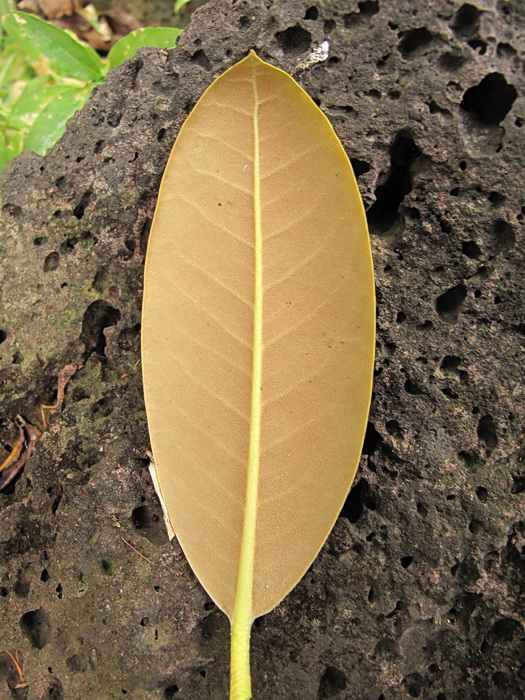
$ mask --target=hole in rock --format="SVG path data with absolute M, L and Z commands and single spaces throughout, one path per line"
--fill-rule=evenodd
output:
M 164 696 L 166 700 L 173 700 L 175 693 L 176 695 L 179 691 L 179 687 L 176 685 L 171 685 L 164 690 Z
M 478 498 L 482 503 L 486 503 L 488 499 L 488 492 L 486 488 L 482 486 L 480 486 L 476 488 L 476 494 Z
M 512 479 L 513 483 L 511 489 L 511 494 L 519 494 L 525 492 L 525 476 L 513 475 Z
M 406 568 L 410 567 L 410 566 L 413 561 L 413 557 L 411 556 L 403 556 L 405 557 L 401 557 L 400 562 L 401 562 L 401 566 L 406 569 Z
M 358 8 L 360 13 L 365 17 L 371 17 L 379 12 L 379 4 L 378 0 L 363 0 L 358 3 Z
M 372 231 L 376 233 L 385 233 L 399 220 L 399 207 L 406 195 L 410 193 L 412 188 L 411 168 L 417 158 L 421 156 L 421 152 L 410 135 L 405 132 L 399 132 L 390 147 L 390 167 L 386 182 L 377 187 L 375 194 L 376 200 L 367 213 L 369 223 Z
M 106 575 L 110 577 L 114 575 L 115 571 L 115 562 L 110 559 L 103 559 L 100 563 L 100 567 L 102 572 Z
M 159 503 L 158 507 L 144 506 L 139 506 L 132 511 L 131 518 L 136 529 L 151 542 L 155 544 L 164 544 L 167 539 L 167 535 L 161 509 Z
M 467 38 L 473 37 L 477 33 L 479 26 L 479 20 L 482 12 L 476 7 L 469 3 L 464 3 L 458 10 L 454 16 L 452 24 L 452 27 L 455 33 Z
M 462 361 L 460 357 L 450 355 L 446 355 L 443 359 L 441 363 L 440 368 L 446 373 L 454 374 L 458 372 L 458 368 Z
M 409 379 L 407 379 L 404 384 L 404 388 L 406 392 L 412 395 L 423 395 L 425 392 L 413 381 Z
M 23 633 L 29 640 L 34 648 L 43 649 L 50 640 L 52 628 L 50 615 L 46 610 L 41 608 L 25 613 L 20 619 L 19 623 Z
M 513 227 L 509 223 L 502 219 L 497 219 L 494 223 L 492 230 L 494 241 L 494 247 L 497 252 L 504 252 L 508 251 L 514 247 L 516 239 Z
M 205 52 L 202 49 L 198 49 L 191 57 L 190 62 L 195 63 L 205 69 L 205 70 L 210 71 L 212 68 L 211 64 Z
M 364 441 L 362 452 L 365 454 L 369 455 L 373 454 L 376 450 L 380 448 L 383 443 L 383 439 L 373 424 L 370 421 L 367 425 Z
M 495 637 L 499 640 L 505 642 L 511 642 L 514 636 L 522 633 L 523 627 L 519 621 L 513 618 L 506 617 L 497 620 L 490 631 L 491 636 Z
M 95 417 L 108 417 L 113 412 L 114 408 L 114 402 L 113 398 L 109 397 L 104 397 L 95 403 L 92 408 L 92 415 Z
M 121 317 L 120 311 L 104 300 L 97 300 L 89 305 L 84 314 L 80 339 L 84 343 L 85 349 L 84 359 L 86 360 L 93 352 L 100 356 L 105 357 L 106 340 L 104 332 L 105 328 L 116 325 Z
M 453 52 L 445 52 L 439 59 L 439 66 L 443 69 L 449 71 L 456 71 L 460 69 L 463 65 L 467 59 L 463 55 Z
M 406 694 L 411 697 L 420 697 L 424 683 L 424 679 L 422 675 L 418 673 L 412 673 L 407 675 L 403 680 L 406 690 Z
M 473 241 L 462 241 L 462 253 L 471 259 L 476 259 L 481 256 L 482 252 L 478 244 Z
M 347 686 L 347 679 L 345 674 L 339 669 L 333 666 L 327 666 L 320 680 L 317 698 L 319 700 L 325 700 L 339 694 L 339 691 L 345 690 Z
M 485 447 L 488 454 L 494 450 L 498 443 L 497 428 L 493 417 L 489 415 L 485 415 L 480 420 L 477 427 L 477 434 L 480 444 Z
M 447 387 L 446 387 L 442 389 L 442 393 L 448 398 L 452 400 L 455 400 L 459 398 L 459 395 L 451 389 Z
M 371 167 L 369 163 L 365 161 L 355 158 L 351 158 L 351 162 L 354 172 L 356 178 L 358 178 L 362 175 L 370 171 Z
M 403 431 L 399 423 L 395 420 L 389 420 L 386 424 L 386 428 L 390 435 L 394 436 L 398 439 L 403 439 Z
M 481 521 L 475 519 L 471 521 L 470 521 L 468 529 L 474 534 L 476 534 L 482 531 L 483 529 L 483 525 Z
M 358 12 L 350 12 L 343 15 L 343 18 L 346 28 L 350 28 L 360 22 L 361 20 L 370 18 L 379 12 L 379 2 L 376 0 L 363 0 L 358 3 Z
M 64 700 L 64 696 L 63 687 L 61 681 L 57 678 L 53 678 L 51 683 L 48 688 L 45 694 L 43 695 L 42 700 Z
M 45 257 L 43 268 L 44 272 L 54 271 L 58 268 L 59 264 L 59 252 L 51 252 Z
M 462 284 L 458 284 L 438 297 L 436 301 L 436 310 L 441 319 L 450 324 L 456 324 L 460 309 L 466 296 L 466 287 Z
M 112 127 L 112 128 L 116 128 L 119 125 L 123 115 L 118 112 L 114 111 L 108 115 L 107 120 L 108 125 Z
M 1 329 L 0 330 L 0 344 L 4 342 L 7 338 L 8 337 L 6 331 Z
M 499 192 L 495 191 L 491 191 L 488 197 L 489 201 L 496 206 L 502 204 L 507 200 L 506 196 Z
M 485 55 L 487 48 L 487 43 L 483 40 L 478 38 L 474 38 L 467 41 L 468 45 L 473 49 L 479 53 L 479 55 Z
M 460 107 L 468 113 L 478 122 L 489 125 L 498 125 L 506 116 L 510 110 L 517 96 L 517 92 L 513 85 L 507 83 L 504 76 L 499 73 L 491 73 L 483 78 L 479 84 L 468 88 L 464 94 Z
M 398 47 L 401 54 L 405 57 L 407 57 L 418 49 L 421 49 L 430 44 L 433 38 L 433 34 L 427 29 L 423 27 L 411 29 L 405 32 L 401 32 L 401 40 Z
M 318 19 L 319 13 L 317 7 L 313 6 L 312 6 L 307 9 L 304 17 L 306 20 L 310 20 L 314 21 Z
M 40 580 L 43 582 L 47 582 L 50 578 L 50 575 L 47 569 L 43 569 L 40 576 Z
M 2 211 L 11 216 L 16 217 L 14 218 L 19 217 L 22 212 L 22 210 L 20 206 L 12 204 L 13 203 L 7 203 L 2 207 Z
M 92 195 L 92 191 L 86 191 L 82 196 L 79 202 L 76 206 L 73 211 L 74 216 L 79 220 L 83 218 L 87 205 L 88 205 Z
M 311 47 L 312 37 L 310 33 L 299 25 L 295 25 L 281 32 L 276 33 L 275 37 L 281 49 L 287 54 L 294 56 L 308 51 Z
M 374 511 L 377 506 L 376 499 L 368 482 L 365 478 L 361 478 L 352 488 L 340 513 L 340 517 L 345 517 L 352 523 L 357 522 L 363 513 L 365 508 Z

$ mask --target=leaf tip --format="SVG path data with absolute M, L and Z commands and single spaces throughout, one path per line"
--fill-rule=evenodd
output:
M 252 48 L 249 53 L 245 60 L 249 62 L 253 61 L 256 63 L 263 63 L 262 59 L 257 55 L 256 50 Z

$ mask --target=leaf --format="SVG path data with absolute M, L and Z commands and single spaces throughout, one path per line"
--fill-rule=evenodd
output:
M 24 141 L 24 149 L 28 149 L 42 155 L 62 136 L 67 122 L 73 115 L 77 111 L 85 104 L 90 92 L 88 88 L 62 87 L 60 92 L 48 103 L 33 123 Z
M 142 47 L 171 48 L 175 46 L 177 38 L 181 34 L 182 30 L 168 27 L 148 27 L 135 30 L 116 42 L 108 54 L 109 64 L 111 68 L 121 64 L 124 61 L 134 56 L 137 50 Z
M 96 81 L 101 79 L 105 73 L 105 67 L 99 56 L 91 47 L 81 44 L 69 33 L 33 15 L 22 12 L 11 12 L 4 17 L 2 23 L 5 30 L 11 38 L 17 42 L 35 61 L 43 54 L 49 59 L 55 71 L 60 75 L 85 81 Z
M 63 85 L 47 85 L 49 78 L 46 76 L 40 76 L 29 81 L 20 97 L 13 104 L 9 112 L 9 124 L 16 128 L 28 128 L 35 120 L 39 115 L 43 109 L 51 100 L 65 89 Z
M 11 157 L 7 144 L 6 144 L 4 135 L 0 129 L 0 172 L 2 172 L 9 161 Z
M 218 78 L 204 94 L 182 128 L 164 173 L 147 253 L 143 307 L 143 373 L 148 421 L 159 488 L 169 520 L 198 579 L 232 623 L 231 699 L 244 700 L 251 696 L 249 670 L 249 636 L 252 620 L 274 608 L 303 576 L 324 543 L 342 507 L 357 468 L 364 435 L 371 392 L 374 344 L 374 292 L 372 264 L 364 211 L 349 160 L 326 117 L 289 75 L 259 60 L 253 53 Z
M 175 0 L 173 11 L 175 15 L 176 14 L 180 12 L 184 6 L 188 4 L 192 0 Z

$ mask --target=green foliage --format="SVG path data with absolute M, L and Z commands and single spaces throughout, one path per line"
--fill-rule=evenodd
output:
M 118 65 L 128 58 L 134 55 L 138 49 L 145 46 L 159 48 L 167 48 L 175 46 L 176 41 L 182 30 L 174 28 L 158 27 L 147 27 L 138 29 L 131 32 L 126 36 L 119 40 L 110 51 L 108 55 L 109 66 L 112 68 Z
M 175 14 L 179 13 L 183 7 L 191 1 L 192 0 L 175 0 L 174 6 L 173 10 Z
M 62 76 L 77 79 L 81 81 L 96 81 L 102 78 L 105 72 L 105 67 L 97 53 L 90 47 L 77 41 L 73 34 L 51 24 L 33 15 L 21 12 L 13 12 L 6 15 L 3 21 L 3 28 L 11 39 L 25 50 L 28 56 L 34 61 L 38 61 L 43 55 L 49 60 L 51 70 Z
M 101 58 L 91 47 L 81 43 L 73 33 L 59 28 L 33 15 L 22 12 L 9 11 L 9 0 L 0 0 L 0 11 L 3 15 L 0 25 L 0 172 L 12 158 L 26 148 L 42 155 L 60 138 L 70 117 L 84 105 L 94 87 L 103 82 L 107 71 L 133 56 L 141 46 L 161 48 L 174 47 L 181 30 L 161 27 L 139 29 L 122 38 L 113 46 L 107 58 Z

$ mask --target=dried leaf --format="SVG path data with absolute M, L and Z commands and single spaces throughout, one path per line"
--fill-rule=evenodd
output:
M 374 340 L 374 295 L 372 265 L 364 212 L 350 163 L 327 118 L 289 75 L 261 61 L 253 52 L 211 85 L 186 121 L 175 144 L 163 178 L 147 253 L 143 310 L 143 372 L 149 427 L 160 493 L 173 528 L 198 579 L 232 622 L 232 700 L 251 698 L 249 671 L 249 631 L 254 618 L 271 610 L 297 583 L 320 550 L 345 500 L 359 460 L 370 401 Z

